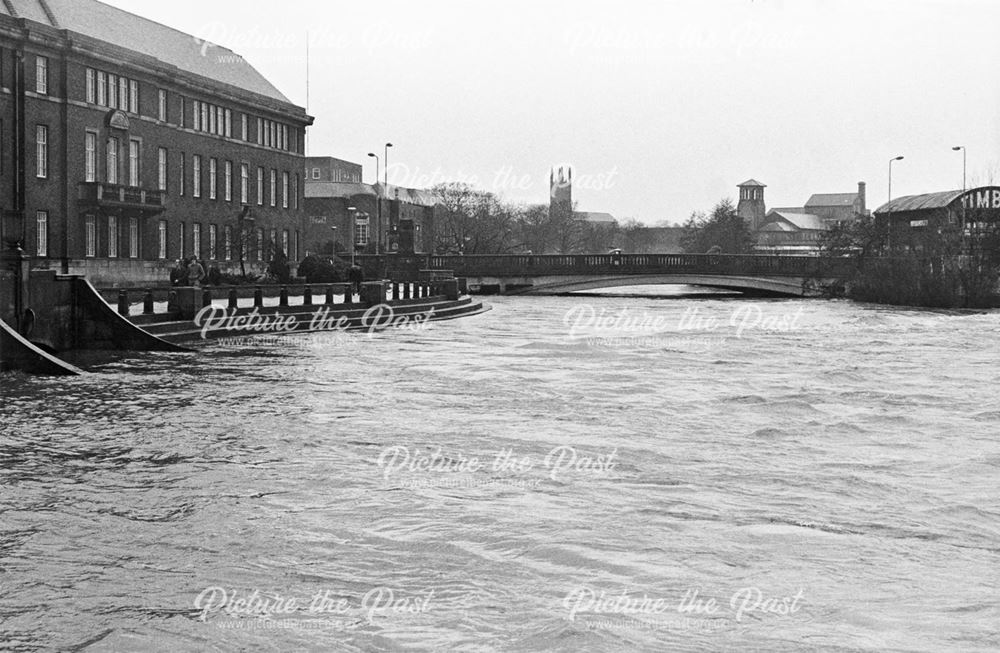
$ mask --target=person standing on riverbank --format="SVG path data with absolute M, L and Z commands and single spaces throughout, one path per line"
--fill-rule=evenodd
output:
M 183 259 L 176 259 L 174 268 L 171 269 L 169 276 L 171 286 L 186 286 L 188 273 L 186 264 Z
M 200 282 L 205 278 L 206 274 L 204 268 L 199 262 L 196 257 L 191 257 L 187 269 L 187 284 L 191 286 L 200 286 Z
M 363 281 L 364 275 L 362 268 L 355 263 L 351 265 L 348 271 L 348 279 L 352 286 L 352 290 L 354 294 L 360 294 L 360 288 Z

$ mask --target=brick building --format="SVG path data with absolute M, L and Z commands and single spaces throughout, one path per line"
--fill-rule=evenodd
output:
M 94 0 L 3 0 L 0 13 L 0 206 L 23 215 L 23 239 L 34 266 L 87 275 L 96 284 L 162 282 L 176 258 L 194 255 L 224 270 L 238 270 L 242 252 L 251 269 L 261 268 L 279 247 L 293 262 L 298 260 L 305 213 L 302 209 L 304 135 L 313 120 L 240 57 L 223 48 Z
M 330 157 L 307 157 L 305 161 L 306 172 L 305 193 L 306 227 L 303 241 L 306 252 L 329 253 L 332 245 L 339 252 L 349 252 L 352 240 L 357 252 L 424 253 L 431 249 L 435 210 L 441 200 L 428 191 L 391 185 L 361 183 L 362 165 Z
M 811 195 L 803 207 L 776 207 L 765 211 L 763 192 L 764 185 L 752 180 L 740 185 L 740 201 L 738 212 L 745 219 L 750 220 L 756 241 L 754 248 L 757 253 L 810 255 L 818 253 L 823 236 L 833 225 L 850 222 L 869 215 L 866 205 L 866 182 L 858 182 L 857 193 L 828 193 Z

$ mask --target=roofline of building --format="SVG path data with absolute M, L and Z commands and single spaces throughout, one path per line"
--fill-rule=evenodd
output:
M 275 115 L 296 121 L 301 126 L 313 125 L 314 117 L 307 114 L 305 108 L 290 102 L 286 102 L 184 69 L 151 56 L 113 43 L 64 28 L 58 28 L 26 18 L 0 14 L 0 30 L 10 31 L 27 43 L 81 54 L 121 66 L 139 69 L 148 74 L 162 78 L 165 83 L 208 95 L 220 96 L 261 109 L 270 110 Z M 197 84 L 190 82 L 197 79 Z

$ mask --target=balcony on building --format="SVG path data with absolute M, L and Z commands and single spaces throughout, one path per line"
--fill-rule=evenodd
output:
M 78 201 L 81 206 L 100 209 L 119 209 L 140 210 L 146 214 L 157 214 L 165 210 L 165 191 L 101 182 L 79 182 L 78 187 Z

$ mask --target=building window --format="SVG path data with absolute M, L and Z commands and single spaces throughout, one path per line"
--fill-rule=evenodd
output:
M 117 216 L 113 215 L 109 215 L 107 219 L 108 229 L 108 258 L 114 258 L 118 257 L 118 227 Z
M 158 189 L 162 191 L 166 191 L 168 186 L 168 150 L 163 147 L 158 147 Z
M 167 224 L 166 220 L 159 220 L 158 225 L 158 259 L 167 259 Z
M 137 80 L 129 80 L 129 109 L 132 113 L 139 114 L 139 86 Z
M 96 257 L 96 219 L 94 215 L 85 215 L 85 257 Z
M 241 166 L 241 185 L 240 190 L 241 204 L 245 205 L 248 204 L 249 167 L 248 164 L 244 163 Z
M 158 120 L 165 122 L 167 121 L 167 91 L 163 89 L 158 89 Z
M 289 230 L 286 229 L 282 231 L 282 252 L 286 257 L 289 255 L 289 251 L 290 235 Z
M 48 94 L 48 58 L 43 56 L 36 56 L 36 92 L 42 94 Z
M 256 231 L 257 249 L 256 256 L 256 260 L 259 262 L 263 260 L 264 244 L 264 233 L 262 228 L 258 228 Z
M 299 261 L 299 247 L 300 233 L 297 229 L 294 234 L 294 239 L 292 245 L 292 261 Z
M 185 247 L 186 231 L 186 224 L 183 222 L 179 222 L 179 244 L 178 255 L 181 259 L 186 257 Z
M 47 178 L 48 174 L 48 129 L 46 125 L 36 125 L 36 176 L 39 178 Z
M 119 108 L 123 111 L 129 111 L 129 87 L 128 80 L 124 77 L 119 77 Z
M 217 115 L 214 107 L 207 104 L 203 103 L 203 110 L 207 111 L 207 120 L 203 120 L 203 128 L 207 125 L 209 133 L 216 133 L 217 126 L 216 121 L 216 117 Z
M 86 101 L 92 104 L 96 103 L 95 74 L 95 70 L 91 68 L 86 68 Z
M 272 208 L 276 206 L 276 187 L 277 171 L 274 169 L 270 169 L 270 177 L 269 190 L 270 194 L 269 199 L 269 204 Z
M 201 120 L 200 105 L 200 101 L 196 100 L 192 101 L 193 111 L 193 130 L 200 131 Z
M 242 140 L 247 141 L 249 140 L 248 135 L 248 117 L 244 112 L 241 116 Z
M 270 254 L 269 261 L 271 257 L 272 259 L 278 245 L 277 242 L 277 233 L 276 229 L 270 229 L 269 234 L 269 250 Z
M 107 74 L 102 71 L 97 71 L 97 104 L 103 106 L 107 106 L 107 95 L 108 83 Z
M 192 223 L 192 252 L 195 257 L 201 258 L 201 223 Z
M 232 201 L 232 162 L 228 160 L 224 162 L 224 197 L 225 201 Z
M 231 226 L 228 225 L 224 227 L 224 257 L 227 261 L 231 260 L 232 256 L 232 231 Z
M 209 251 L 208 253 L 209 259 L 213 260 L 217 259 L 217 225 L 213 224 L 209 224 Z
M 316 167 L 315 166 L 312 170 L 312 180 L 316 180 L 320 179 L 320 168 Z
M 108 139 L 106 158 L 106 163 L 107 167 L 106 174 L 107 182 L 111 184 L 118 184 L 118 162 L 119 140 L 116 136 Z
M 368 244 L 369 236 L 369 223 L 367 219 L 355 221 L 355 247 L 363 247 Z
M 263 128 L 264 122 L 262 118 L 258 117 L 257 122 L 257 128 L 256 137 L 257 144 L 262 145 L 264 144 L 264 132 Z
M 129 144 L 129 185 L 135 187 L 140 186 L 140 149 L 141 151 L 140 141 L 134 139 L 130 139 Z
M 180 112 L 179 117 L 179 127 L 184 128 L 186 123 L 186 119 L 185 115 L 186 113 L 187 101 L 185 97 L 181 96 L 179 99 Z
M 139 258 L 139 225 L 138 218 L 134 216 L 129 218 L 129 258 Z
M 192 163 L 192 195 L 197 198 L 201 196 L 201 155 L 194 155 Z
M 184 196 L 186 189 L 186 153 L 181 152 L 180 155 L 179 184 L 179 196 Z
M 263 206 L 264 202 L 264 167 L 258 167 L 257 172 L 257 202 L 258 206 Z
M 118 105 L 117 75 L 109 74 L 108 77 L 108 96 L 107 106 L 111 108 L 117 109 Z
M 231 110 L 227 108 L 224 112 L 225 135 L 228 139 L 232 137 L 232 114 Z
M 48 240 L 48 212 L 40 210 L 36 212 L 36 255 L 43 257 L 48 256 L 48 250 L 47 246 Z
M 217 159 L 213 158 L 210 158 L 209 176 L 209 198 L 214 200 L 217 196 Z
M 294 177 L 292 190 L 293 202 L 294 209 L 299 210 L 299 175 L 297 172 Z
M 288 209 L 289 205 L 289 172 L 282 172 L 282 208 Z
M 97 134 L 94 132 L 85 132 L 85 182 L 95 182 L 97 177 L 96 167 L 97 149 Z

